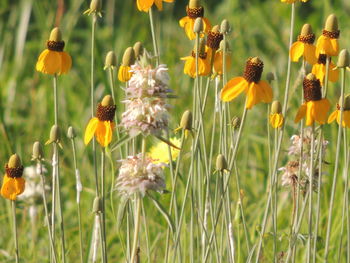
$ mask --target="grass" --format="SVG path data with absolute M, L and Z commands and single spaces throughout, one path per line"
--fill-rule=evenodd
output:
M 73 59 L 73 67 L 69 74 L 59 77 L 58 88 L 60 107 L 59 121 L 62 131 L 61 169 L 63 208 L 64 213 L 68 263 L 79 257 L 79 239 L 75 200 L 75 180 L 73 159 L 69 139 L 64 135 L 71 124 L 77 131 L 77 155 L 84 189 L 82 193 L 82 213 L 83 237 L 86 257 L 90 243 L 94 218 L 92 207 L 94 196 L 94 180 L 91 151 L 83 145 L 83 133 L 90 116 L 90 66 L 90 47 L 91 19 L 81 14 L 88 8 L 88 0 L 65 1 L 64 9 L 58 8 L 63 1 L 5 1 L 0 2 L 0 160 L 4 163 L 12 153 L 16 152 L 21 156 L 25 166 L 34 165 L 31 161 L 31 148 L 34 141 L 46 142 L 53 120 L 53 100 L 52 77 L 35 72 L 35 64 L 38 56 L 43 49 L 51 28 L 59 22 L 68 51 Z M 232 67 L 227 77 L 240 76 L 247 57 L 259 55 L 265 63 L 264 74 L 270 71 L 275 73 L 277 79 L 273 84 L 275 98 L 283 99 L 288 47 L 290 6 L 273 0 L 259 1 L 205 0 L 206 14 L 215 25 L 225 18 L 229 20 L 232 30 L 229 41 L 232 52 Z M 266 132 L 266 105 L 260 104 L 248 113 L 237 159 L 244 196 L 244 205 L 250 240 L 255 244 L 259 236 L 258 230 L 261 224 L 266 202 L 268 182 L 268 158 Z M 96 34 L 96 77 L 95 94 L 99 101 L 109 90 L 108 72 L 103 70 L 104 58 L 109 50 L 114 50 L 118 55 L 119 63 L 125 47 L 131 46 L 137 41 L 142 41 L 148 50 L 152 50 L 152 41 L 149 26 L 148 14 L 137 11 L 134 1 L 105 0 L 103 4 L 103 18 L 98 20 Z M 193 81 L 183 74 L 183 64 L 179 57 L 187 56 L 193 47 L 178 24 L 178 19 L 185 15 L 185 1 L 177 1 L 176 5 L 166 3 L 164 12 L 155 12 L 156 31 L 158 35 L 161 61 L 168 65 L 171 78 L 171 86 L 178 98 L 172 104 L 170 129 L 176 128 L 184 111 L 191 108 Z M 19 243 L 22 262 L 49 262 L 49 248 L 42 204 L 40 200 L 22 200 L 18 205 Z M 321 31 L 325 19 L 332 11 L 338 16 L 341 33 L 340 44 L 342 48 L 350 47 L 350 4 L 346 1 L 311 1 L 306 4 L 297 4 L 295 37 L 304 23 L 310 23 L 318 36 Z M 146 255 L 144 230 L 141 236 L 141 262 L 162 262 L 164 255 L 167 223 L 149 199 L 145 197 L 144 204 L 147 218 L 151 255 L 149 260 Z M 320 235 L 318 257 L 322 258 L 325 237 L 336 142 L 337 126 L 333 124 L 325 127 L 325 138 L 330 142 L 325 159 L 330 163 L 324 167 L 324 179 L 321 197 Z M 108 199 L 106 206 L 108 255 L 111 262 L 121 262 L 124 258 L 123 248 L 125 240 L 118 233 L 116 217 L 120 200 L 117 196 L 112 207 Z M 0 198 L 0 262 L 14 262 L 11 211 L 10 202 Z M 292 202 L 289 188 L 279 186 L 278 223 L 278 252 L 287 250 Z M 288 157 L 286 153 L 289 137 L 298 133 L 298 126 L 292 122 L 299 105 L 300 85 L 296 85 L 296 78 L 300 65 L 293 63 L 292 68 L 292 85 L 290 105 L 279 168 L 286 164 Z M 339 176 L 335 198 L 329 260 L 335 263 L 340 232 L 344 178 Z M 182 248 L 183 262 L 188 262 L 187 255 L 198 251 L 189 251 L 190 238 L 187 234 L 189 230 L 190 208 L 188 204 L 185 215 L 185 223 L 182 228 Z M 182 196 L 185 187 L 190 156 L 190 141 L 184 147 L 184 164 L 181 170 L 178 198 Z M 264 262 L 271 262 L 273 240 L 270 220 L 264 240 Z M 307 233 L 307 220 L 305 216 L 298 244 L 297 262 L 303 262 L 306 243 L 301 240 Z M 333 109 L 340 93 L 340 83 L 330 83 L 329 96 Z M 242 115 L 243 96 L 230 105 L 231 115 Z M 230 207 L 233 215 L 236 209 L 235 185 L 232 179 L 230 186 Z M 29 216 L 29 205 L 34 202 L 39 208 L 35 224 L 31 224 Z M 240 235 L 234 236 L 242 245 L 241 262 L 245 262 L 247 251 L 243 249 L 245 242 L 241 224 Z M 209 132 L 213 114 L 208 110 L 205 114 L 205 127 Z M 214 84 L 210 88 L 207 109 L 213 109 Z M 155 196 L 167 208 L 170 201 L 170 195 Z M 52 147 L 45 147 L 46 166 L 48 169 Z M 117 97 L 122 97 L 121 83 L 117 83 Z M 344 165 L 343 154 L 341 154 L 340 175 Z M 171 181 L 168 175 L 167 186 L 170 191 Z M 344 252 L 340 262 L 345 262 L 346 256 Z M 122 234 L 125 227 L 125 221 L 121 223 Z M 118 109 L 122 109 L 122 104 L 118 101 Z M 152 141 L 148 141 L 147 148 L 151 146 Z

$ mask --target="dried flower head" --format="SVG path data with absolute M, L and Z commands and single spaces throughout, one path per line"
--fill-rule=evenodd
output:
M 130 156 L 126 159 L 120 160 L 121 164 L 119 171 L 119 175 L 117 179 L 116 188 L 119 192 L 128 196 L 129 196 L 135 193 L 138 193 L 144 196 L 147 191 L 152 190 L 160 192 L 164 190 L 166 186 L 164 178 L 164 172 L 163 167 L 167 165 L 164 163 L 155 163 L 154 160 L 148 157 L 142 157 L 142 154 L 139 154 L 135 156 Z

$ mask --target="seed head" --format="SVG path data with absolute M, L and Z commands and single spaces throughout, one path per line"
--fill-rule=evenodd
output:
M 113 69 L 117 64 L 117 59 L 116 55 L 114 51 L 109 51 L 106 56 L 105 60 L 105 64 L 104 69 L 106 70 L 107 68 L 111 68 Z
M 39 141 L 35 141 L 37 142 L 34 142 L 33 147 L 32 156 L 32 160 L 42 160 L 44 155 L 43 156 L 43 151 L 42 146 Z
M 350 110 L 350 94 L 346 94 L 344 98 L 344 105 L 343 110 L 346 111 Z M 342 97 L 340 97 L 338 103 L 341 108 L 342 105 Z
M 337 17 L 333 14 L 332 14 L 328 16 L 326 20 L 325 27 L 324 29 L 330 32 L 334 32 L 338 31 L 338 21 Z
M 135 62 L 135 52 L 133 48 L 132 47 L 128 47 L 125 51 L 123 56 L 122 63 L 123 66 L 130 66 L 134 64 Z
M 101 0 L 92 0 L 90 4 L 90 10 L 91 14 L 93 12 L 97 13 L 101 12 L 102 5 Z
M 227 19 L 224 19 L 221 23 L 220 30 L 222 34 L 226 34 L 230 33 L 231 29 L 230 25 Z
M 275 80 L 275 76 L 273 72 L 269 72 L 266 74 L 266 78 L 269 83 L 270 83 Z
M 136 59 L 138 59 L 142 56 L 144 52 L 144 48 L 141 42 L 140 43 L 139 41 L 135 43 L 133 47 Z
M 61 135 L 60 130 L 58 125 L 53 125 L 50 131 L 50 136 L 49 140 L 44 144 L 46 145 L 54 143 L 57 143 L 62 149 L 62 146 L 60 142 L 61 140 Z
M 8 168 L 17 168 L 21 167 L 21 162 L 20 157 L 16 154 L 14 154 L 10 156 L 8 163 Z
M 310 24 L 304 24 L 301 30 L 300 35 L 302 36 L 306 36 L 312 34 L 313 34 L 312 28 Z
M 114 101 L 112 97 L 110 96 L 112 95 L 106 95 L 102 100 L 101 105 L 105 107 L 108 106 L 114 106 Z
M 189 6 L 188 4 L 189 8 L 196 8 L 201 7 L 201 0 L 189 0 Z
M 192 117 L 192 112 L 188 110 L 187 110 L 183 113 L 180 123 L 180 128 L 182 128 L 184 130 L 192 130 L 192 121 L 193 115 Z
M 350 55 L 348 51 L 349 50 L 343 49 L 339 54 L 337 65 L 338 68 L 345 68 L 350 66 Z
M 231 121 L 231 124 L 234 129 L 235 130 L 239 129 L 241 124 L 241 120 L 240 117 L 236 116 L 234 116 Z
M 282 111 L 282 107 L 280 102 L 276 100 L 277 101 L 273 101 L 271 108 L 271 114 L 280 114 Z
M 49 41 L 59 42 L 62 41 L 62 37 L 60 29 L 58 27 L 54 27 L 56 28 L 53 28 L 50 34 Z

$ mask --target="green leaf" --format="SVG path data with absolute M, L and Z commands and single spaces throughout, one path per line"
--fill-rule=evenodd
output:
M 173 233 L 175 233 L 175 226 L 173 221 L 170 215 L 169 214 L 159 201 L 154 198 L 151 194 L 147 192 L 147 196 L 151 199 L 156 207 L 164 217 L 166 220 Z
M 124 217 L 126 208 L 127 208 L 127 204 L 129 199 L 124 197 L 123 196 L 120 200 L 120 201 L 117 214 L 117 229 L 119 230 Z

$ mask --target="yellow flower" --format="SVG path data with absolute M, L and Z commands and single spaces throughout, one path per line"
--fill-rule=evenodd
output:
M 350 128 L 350 96 L 349 94 L 345 96 L 344 101 L 344 106 L 342 120 L 342 126 L 345 127 Z M 338 126 L 340 123 L 341 112 L 341 108 L 340 106 L 342 103 L 342 98 L 340 98 L 339 101 L 339 103 L 337 103 L 337 110 L 336 110 L 332 113 L 330 115 L 328 119 L 328 123 L 332 123 L 333 121 L 337 120 Z
M 150 150 L 149 155 L 154 161 L 154 163 L 164 163 L 168 164 L 169 163 L 169 159 L 168 146 L 167 144 L 163 142 L 159 142 L 154 146 L 152 146 Z M 173 147 L 171 147 L 171 153 L 172 159 L 174 162 L 177 158 L 179 154 L 180 150 Z M 175 137 L 170 139 L 170 142 L 176 146 L 180 148 L 180 140 Z
M 338 40 L 340 33 L 338 29 L 338 24 L 336 16 L 333 14 L 329 16 L 328 16 L 325 27 L 321 36 L 318 38 L 316 46 L 316 55 L 318 58 L 319 54 L 325 54 L 328 56 L 337 56 L 339 52 L 339 45 Z
M 295 119 L 296 123 L 300 121 L 301 119 L 306 118 L 306 125 L 308 126 L 312 125 L 315 121 L 320 124 L 325 124 L 327 120 L 327 114 L 330 108 L 330 103 L 327 98 L 322 98 L 322 94 L 320 81 L 316 78 L 314 74 L 310 73 L 304 79 L 303 84 L 305 104 L 304 102 L 299 109 Z
M 198 75 L 201 76 L 206 76 L 210 74 L 211 70 L 210 57 L 211 59 L 211 49 L 207 47 L 202 40 L 201 38 L 201 45 L 199 49 L 198 70 Z M 196 58 L 195 51 L 192 51 L 192 52 L 191 56 L 187 56 L 180 59 L 185 61 L 184 69 L 184 73 L 190 76 L 190 77 L 195 78 L 196 76 Z
M 148 12 L 150 8 L 151 8 L 154 3 L 160 11 L 163 9 L 163 1 L 166 2 L 171 3 L 175 1 L 173 0 L 137 0 L 137 6 L 140 12 L 141 11 Z
M 291 4 L 297 2 L 298 0 L 281 0 L 282 3 L 286 3 Z M 301 2 L 307 2 L 310 0 L 299 0 Z
M 24 192 L 25 186 L 25 181 L 23 177 L 22 179 L 23 171 L 23 167 L 19 158 L 17 154 L 15 154 L 10 157 L 9 161 L 5 166 L 6 173 L 5 174 L 3 178 L 3 183 L 1 189 L 1 195 L 5 198 L 11 200 L 16 200 L 17 196 Z
M 326 71 L 326 64 L 327 56 L 323 54 L 320 54 L 317 63 L 313 65 L 312 69 L 312 73 L 316 76 L 316 78 L 320 80 L 322 85 L 323 85 L 325 79 Z M 329 81 L 334 82 L 335 82 L 338 80 L 339 76 L 339 70 L 333 62 L 330 62 L 329 69 Z
M 298 41 L 294 42 L 291 47 L 290 52 L 290 56 L 292 61 L 294 62 L 298 62 L 301 56 L 302 57 L 308 62 L 308 63 L 312 65 L 316 63 L 317 61 L 315 54 L 316 48 L 313 44 L 315 39 L 315 34 L 313 34 L 311 26 L 309 24 L 305 24 L 302 28 L 300 35 L 298 37 Z
M 271 112 L 271 113 L 269 117 L 270 122 L 271 126 L 275 129 L 280 128 L 282 127 L 284 122 L 284 118 L 282 113 L 282 109 L 281 105 L 279 101 L 275 101 L 272 103 Z
M 36 70 L 45 74 L 58 74 L 58 75 L 67 73 L 70 69 L 72 64 L 72 60 L 69 54 L 63 51 L 65 42 L 61 40 L 61 34 L 60 30 L 56 26 L 51 32 L 49 40 L 47 42 L 47 48 L 40 55 L 36 64 Z
M 189 4 L 186 8 L 187 16 L 184 17 L 179 20 L 179 23 L 182 28 L 184 28 L 186 34 L 189 39 L 192 40 L 196 38 L 196 35 L 193 30 L 194 29 L 194 25 L 196 18 L 200 17 L 202 18 L 203 26 L 203 32 L 207 33 L 211 30 L 211 25 L 208 19 L 204 17 L 204 10 L 203 6 L 200 5 L 198 1 L 194 0 L 189 0 Z M 204 37 L 204 34 L 201 34 L 201 37 Z
M 95 135 L 98 142 L 103 148 L 109 145 L 112 139 L 112 133 L 115 125 L 113 121 L 115 113 L 116 107 L 112 98 L 109 94 L 103 98 L 102 102 L 98 104 L 96 114 L 97 117 L 93 117 L 89 122 L 86 128 L 84 138 L 84 142 L 86 146 Z
M 234 99 L 240 94 L 244 91 L 247 96 L 247 101 L 246 108 L 251 109 L 255 105 L 260 102 L 269 103 L 272 101 L 273 93 L 272 89 L 269 84 L 265 81 L 260 80 L 263 69 L 263 62 L 257 57 L 247 59 L 246 67 L 244 72 L 243 77 L 236 77 L 230 80 L 225 86 L 222 90 L 221 95 L 221 100 L 226 102 L 230 101 Z
M 119 81 L 124 82 L 125 82 L 129 81 L 132 76 L 132 72 L 130 72 L 131 68 L 131 64 L 132 66 L 134 64 L 136 59 L 134 49 L 131 47 L 129 47 L 125 50 L 122 61 L 122 65 L 119 68 L 118 73 L 118 77 Z

